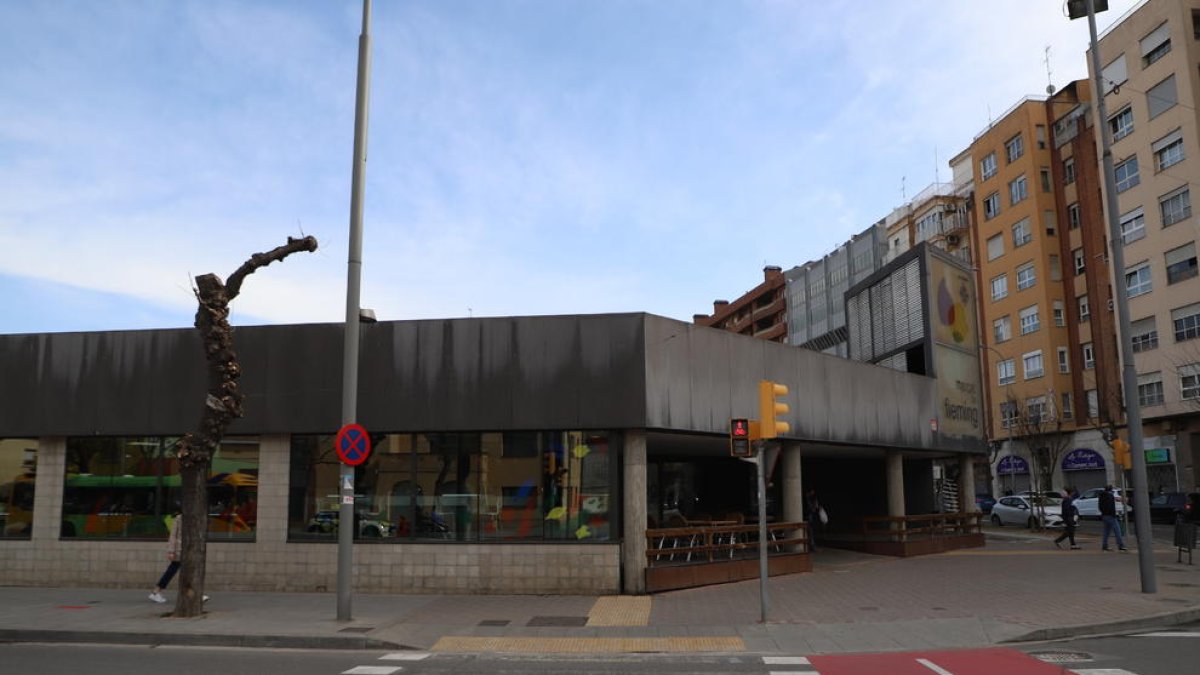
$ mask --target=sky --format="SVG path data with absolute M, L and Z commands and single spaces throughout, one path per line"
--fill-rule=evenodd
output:
M 644 311 L 685 321 L 712 311 L 713 299 L 735 299 L 761 282 L 766 264 L 790 268 L 826 254 L 936 181 L 950 181 L 948 161 L 1020 99 L 1086 76 L 1087 23 L 1067 20 L 1062 0 L 387 0 L 373 2 L 368 151 L 363 212 L 362 302 L 384 320 Z M 0 3 L 0 334 L 188 327 L 195 313 L 193 277 L 211 272 L 225 278 L 252 254 L 283 244 L 289 236 L 314 235 L 320 246 L 249 276 L 232 306 L 231 323 L 245 325 L 344 321 L 345 317 L 356 74 L 362 3 L 357 0 L 133 0 Z M 1112 0 L 1097 20 L 1101 31 L 1138 3 Z

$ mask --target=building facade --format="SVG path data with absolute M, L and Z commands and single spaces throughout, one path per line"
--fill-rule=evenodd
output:
M 712 315 L 697 314 L 693 315 L 693 322 L 698 325 L 717 328 L 744 335 L 781 343 L 787 343 L 787 305 L 784 292 L 785 280 L 781 268 L 776 266 L 768 266 L 763 269 L 764 281 L 734 301 L 714 300 Z

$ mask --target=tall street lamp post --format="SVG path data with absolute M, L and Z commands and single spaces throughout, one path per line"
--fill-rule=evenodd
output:
M 1094 77 L 1094 95 L 1096 102 L 1096 128 L 1100 130 L 1102 143 L 1102 162 L 1110 245 L 1114 270 L 1116 271 L 1115 296 L 1118 313 L 1118 327 L 1122 366 L 1123 397 L 1132 456 L 1134 515 L 1142 593 L 1156 593 L 1156 579 L 1149 508 L 1148 483 L 1143 443 L 1140 407 L 1136 398 L 1137 386 L 1136 370 L 1133 355 L 1127 287 L 1125 280 L 1124 245 L 1119 223 L 1114 171 L 1103 78 L 1098 47 L 1095 12 L 1108 10 L 1107 0 L 1068 0 L 1069 16 L 1072 20 L 1086 16 L 1089 24 L 1091 58 Z

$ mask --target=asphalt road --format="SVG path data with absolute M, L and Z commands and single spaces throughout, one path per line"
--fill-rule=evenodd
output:
M 1045 675 L 1072 673 L 1083 675 L 1178 675 L 1195 672 L 1194 664 L 1200 663 L 1200 624 L 1151 634 L 1094 638 L 1000 648 L 969 650 L 826 655 L 665 655 L 539 656 L 427 654 L 415 652 L 342 651 L 26 644 L 0 644 L 0 664 L 4 673 L 115 675 L 142 673 L 253 675 L 275 672 L 302 675 L 502 675 L 568 673 L 572 675 L 611 675 L 635 673 L 716 675 L 721 674 L 782 675 L 786 673 L 820 673 L 824 675 Z

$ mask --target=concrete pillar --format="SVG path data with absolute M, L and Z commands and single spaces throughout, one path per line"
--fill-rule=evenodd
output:
M 976 511 L 975 500 L 976 490 L 974 465 L 975 461 L 974 455 L 962 454 L 959 458 L 959 490 L 960 512 L 968 513 Z
M 647 548 L 646 535 L 648 513 L 647 504 L 647 457 L 646 436 L 644 430 L 627 430 L 624 435 L 622 492 L 623 536 L 621 555 L 623 590 L 624 594 L 645 594 L 645 572 L 647 564 L 646 552 Z
M 782 455 L 780 459 L 781 463 L 783 502 L 783 521 L 788 522 L 799 522 L 803 520 L 804 487 L 802 482 L 801 461 L 801 444 L 792 442 L 783 442 L 781 451 Z M 799 544 L 790 550 L 799 550 Z M 796 536 L 795 532 L 788 536 Z
M 43 437 L 39 439 L 36 460 L 36 474 L 31 536 L 32 541 L 57 544 L 61 530 L 66 458 L 66 439 L 62 437 Z
M 886 467 L 888 510 L 888 516 L 898 517 L 906 515 L 904 492 L 903 457 L 901 452 L 897 450 L 888 450 L 886 456 Z

